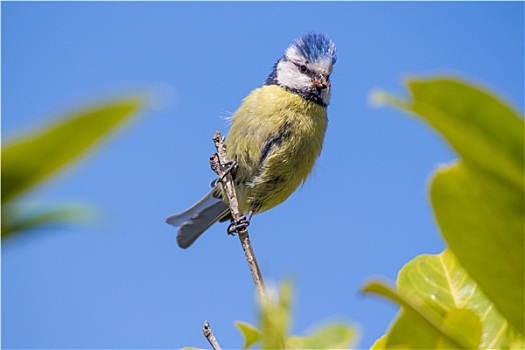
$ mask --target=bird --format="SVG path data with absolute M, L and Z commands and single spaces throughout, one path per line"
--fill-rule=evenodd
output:
M 330 75 L 337 59 L 335 43 L 325 34 L 306 33 L 293 41 L 274 65 L 269 75 L 262 86 L 253 90 L 243 101 L 231 118 L 231 126 L 226 138 L 226 152 L 228 159 L 234 161 L 236 166 L 232 174 L 234 181 L 240 212 L 247 213 L 248 223 L 252 215 L 266 211 L 282 203 L 301 185 L 305 182 L 321 152 L 328 122 L 327 111 L 331 95 Z M 222 185 L 214 181 L 210 192 L 188 209 L 165 220 L 168 224 L 178 227 L 177 242 L 181 248 L 187 248 L 215 222 L 231 219 L 230 211 L 222 193 Z

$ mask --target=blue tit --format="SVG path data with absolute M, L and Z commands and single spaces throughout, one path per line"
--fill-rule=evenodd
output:
M 284 201 L 305 181 L 321 151 L 327 125 L 327 107 L 330 102 L 331 91 L 330 76 L 336 60 L 336 46 L 325 34 L 305 34 L 293 42 L 274 66 L 263 86 L 252 91 L 244 100 L 231 119 L 231 127 L 226 139 L 226 150 L 228 158 L 238 163 L 233 175 L 239 203 L 239 210 L 250 215 L 263 212 L 276 206 Z M 168 224 L 179 227 L 177 238 L 178 245 L 183 248 L 187 248 L 208 228 L 217 221 L 224 221 L 231 217 L 229 208 L 223 199 L 221 184 L 214 184 L 212 190 L 192 207 L 181 213 L 171 216 L 166 220 Z

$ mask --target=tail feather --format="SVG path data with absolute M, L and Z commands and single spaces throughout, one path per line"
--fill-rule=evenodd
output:
M 177 243 L 182 248 L 187 248 L 208 228 L 214 223 L 229 214 L 229 208 L 222 200 L 213 196 L 215 190 L 212 190 L 194 205 L 185 211 L 167 218 L 166 222 L 171 225 L 180 227 L 177 236 Z

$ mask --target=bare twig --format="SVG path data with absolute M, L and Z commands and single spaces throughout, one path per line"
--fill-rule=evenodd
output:
M 266 296 L 266 292 L 263 280 L 251 243 L 248 233 L 247 229 L 243 229 L 238 232 L 239 238 L 244 251 L 246 259 L 248 264 L 255 284 L 260 298 L 261 300 Z
M 232 162 L 226 158 L 226 148 L 224 140 L 219 131 L 216 131 L 213 137 L 213 139 L 217 152 L 210 159 L 211 168 L 216 172 L 228 198 L 229 205 L 234 222 L 237 222 L 242 217 L 242 213 L 239 210 L 237 197 L 233 180 L 231 173 L 231 168 Z M 262 277 L 252 246 L 246 227 L 238 230 L 238 235 L 241 242 L 250 271 L 260 298 L 262 300 L 266 295 L 265 289 Z
M 221 348 L 219 344 L 212 331 L 208 321 L 205 321 L 204 324 L 203 329 L 203 333 L 204 335 L 207 339 L 214 350 L 221 350 Z
M 210 164 L 212 168 L 217 174 L 219 176 L 219 180 L 222 184 L 227 196 L 232 216 L 235 220 L 239 220 L 242 215 L 238 208 L 238 203 L 236 193 L 231 174 L 231 168 L 232 162 L 227 159 L 226 148 L 223 137 L 221 136 L 220 131 L 217 130 L 214 135 L 213 139 L 217 152 L 210 159 Z

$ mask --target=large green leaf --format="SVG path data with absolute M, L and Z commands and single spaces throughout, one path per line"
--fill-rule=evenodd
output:
M 422 301 L 431 308 L 436 315 L 454 321 L 460 312 L 454 311 L 455 315 L 450 315 L 451 311 L 468 309 L 475 313 L 480 319 L 482 328 L 482 336 L 479 342 L 481 348 L 507 348 L 512 337 L 509 336 L 508 323 L 490 301 L 476 283 L 460 265 L 454 255 L 448 249 L 438 255 L 422 255 L 414 259 L 401 270 L 398 277 L 398 289 Z M 478 335 L 472 331 L 473 337 Z
M 389 102 L 406 111 L 416 114 L 438 131 L 458 153 L 466 164 L 481 174 L 499 177 L 509 182 L 523 192 L 525 184 L 524 175 L 525 156 L 524 143 L 524 135 L 525 131 L 523 120 L 513 108 L 490 92 L 477 86 L 452 78 L 438 78 L 425 80 L 408 80 L 407 85 L 411 94 L 411 100 L 403 101 L 397 98 L 380 92 L 375 94 L 375 100 L 381 102 Z
M 402 347 L 411 349 L 462 348 L 471 349 L 475 348 L 486 349 L 510 349 L 523 344 L 523 338 L 515 335 L 512 328 L 481 290 L 476 283 L 460 265 L 450 251 L 446 250 L 438 255 L 422 255 L 405 265 L 399 274 L 397 282 L 397 291 L 391 290 L 379 283 L 373 282 L 365 287 L 365 291 L 378 293 L 401 304 L 402 308 L 399 316 L 392 326 L 389 332 L 374 345 L 377 348 L 395 348 Z
M 501 177 L 523 191 L 524 187 L 524 167 L 525 163 L 524 144 L 524 126 L 523 119 L 507 104 L 488 91 L 478 87 L 466 84 L 458 80 L 448 79 L 437 79 L 430 81 L 411 80 L 408 85 L 413 97 L 412 111 L 423 117 L 446 138 L 449 143 L 458 153 L 464 162 L 474 167 L 473 171 L 485 172 Z
M 7 202 L 48 178 L 81 156 L 90 148 L 128 120 L 141 107 L 141 102 L 136 98 L 117 100 L 87 108 L 61 118 L 52 124 L 8 141 L 2 148 L 2 182 L 2 203 Z
M 435 314 L 432 309 L 424 304 L 424 302 L 400 289 L 394 290 L 381 282 L 373 281 L 364 286 L 363 291 L 367 293 L 375 293 L 394 301 L 401 305 L 402 309 L 399 317 L 388 334 L 386 339 L 381 342 L 387 348 L 428 349 L 433 349 L 438 348 L 438 344 L 442 343 L 446 344 L 446 348 L 453 349 L 478 349 L 478 342 L 472 339 L 466 331 L 476 327 L 476 324 L 464 324 L 459 327 L 455 323 L 453 326 L 445 321 L 447 314 L 441 317 Z
M 370 348 L 370 350 L 380 350 L 387 349 L 387 341 L 388 339 L 387 334 L 385 334 L 374 342 Z
M 523 334 L 525 326 L 525 244 L 525 218 L 524 121 L 513 109 L 488 91 L 455 79 L 442 78 L 426 80 L 412 80 L 407 83 L 413 99 L 406 102 L 384 94 L 376 95 L 379 99 L 386 100 L 405 110 L 418 115 L 441 133 L 461 157 L 460 163 L 447 169 L 441 169 L 433 180 L 431 186 L 431 200 L 441 232 L 461 264 L 477 282 L 494 304 L 516 329 Z
M 474 174 L 461 164 L 447 169 L 441 169 L 432 181 L 431 188 L 431 197 L 436 213 L 436 217 L 443 235 L 464 266 L 468 266 L 469 273 L 478 283 L 498 308 L 518 330 L 523 330 L 524 305 L 524 297 L 523 222 L 523 203 L 513 190 L 499 181 L 491 181 Z

